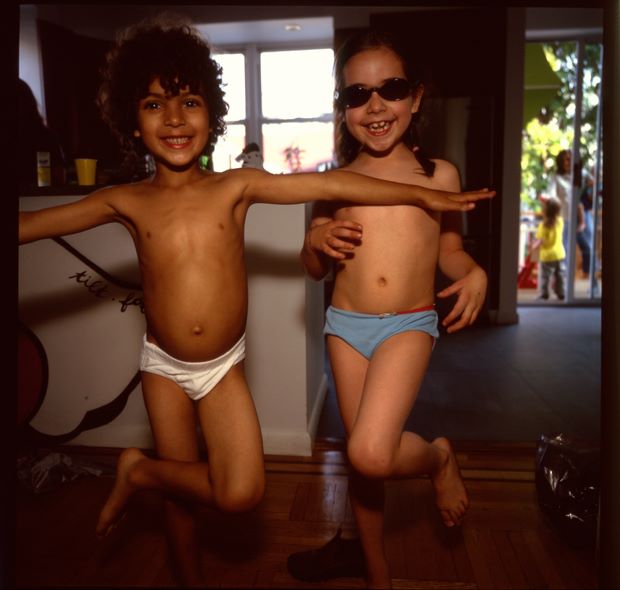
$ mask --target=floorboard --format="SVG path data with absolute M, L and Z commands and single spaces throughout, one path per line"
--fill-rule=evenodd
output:
M 535 448 L 530 444 L 496 444 L 468 442 L 454 445 L 463 468 L 471 504 L 462 528 L 448 529 L 442 526 L 434 506 L 432 485 L 427 478 L 392 481 L 386 484 L 386 544 L 396 588 L 456 590 L 570 588 L 597 589 L 594 548 L 572 548 L 550 524 L 538 506 L 533 478 Z M 175 585 L 168 563 L 162 525 L 162 500 L 155 492 L 139 492 L 132 500 L 126 517 L 108 538 L 98 541 L 93 532 L 98 511 L 112 486 L 116 451 L 104 452 L 80 448 L 66 448 L 62 451 L 104 465 L 104 475 L 81 477 L 40 495 L 21 491 L 16 501 L 15 586 L 19 588 L 124 587 L 167 587 Z M 224 515 L 208 508 L 200 511 L 202 556 L 209 588 L 364 588 L 362 578 L 341 578 L 311 585 L 293 579 L 286 570 L 286 557 L 292 552 L 317 547 L 331 538 L 340 525 L 353 526 L 347 494 L 347 466 L 340 441 L 320 440 L 312 458 L 267 456 L 267 493 L 261 505 L 249 514 Z

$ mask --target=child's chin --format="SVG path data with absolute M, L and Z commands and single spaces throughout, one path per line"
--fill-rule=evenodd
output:
M 366 144 L 364 151 L 365 151 L 374 157 L 380 158 L 381 157 L 385 157 L 391 154 L 397 144 L 393 143 L 391 145 L 385 146 L 370 145 Z

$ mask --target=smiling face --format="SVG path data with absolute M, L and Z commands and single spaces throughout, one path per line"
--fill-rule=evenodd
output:
M 205 100 L 201 95 L 190 92 L 188 87 L 181 88 L 178 95 L 167 94 L 161 85 L 159 79 L 155 79 L 149 86 L 149 94 L 140 100 L 138 108 L 138 128 L 134 135 L 141 138 L 146 148 L 157 162 L 175 168 L 187 168 L 197 163 L 209 139 L 209 111 Z
M 383 154 L 390 152 L 395 146 L 400 145 L 403 135 L 409 126 L 412 114 L 420 107 L 421 91 L 400 100 L 388 100 L 381 97 L 377 92 L 373 92 L 367 103 L 358 107 L 346 109 L 345 114 L 346 125 L 350 133 L 361 145 L 363 150 L 374 153 Z M 369 88 L 381 87 L 387 80 L 394 78 L 406 78 L 402 62 L 394 52 L 384 47 L 366 50 L 355 55 L 348 60 L 343 70 L 344 87 L 359 85 Z

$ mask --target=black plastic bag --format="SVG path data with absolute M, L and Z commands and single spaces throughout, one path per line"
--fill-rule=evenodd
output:
M 569 543 L 575 547 L 593 546 L 596 542 L 600 483 L 600 448 L 584 441 L 573 439 L 564 434 L 541 435 L 537 449 L 535 479 L 539 505 Z

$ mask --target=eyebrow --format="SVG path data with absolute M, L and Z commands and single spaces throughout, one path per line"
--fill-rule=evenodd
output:
M 183 91 L 176 95 L 158 93 L 154 92 L 150 92 L 141 100 L 145 100 L 151 98 L 166 99 L 171 96 L 179 96 L 183 97 L 188 96 L 194 96 L 201 97 L 200 93 L 189 91 Z

